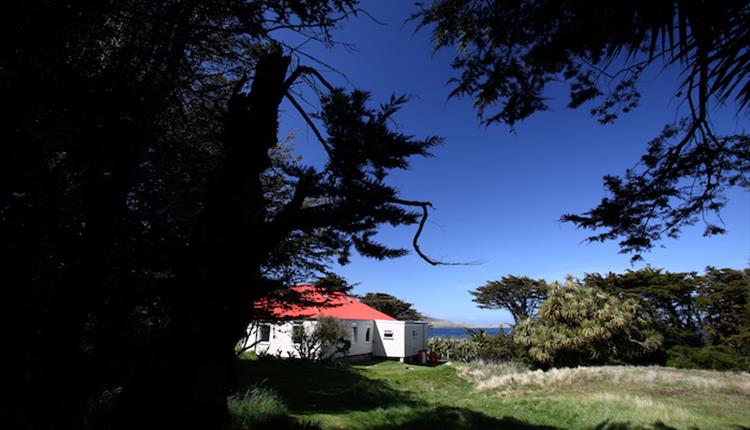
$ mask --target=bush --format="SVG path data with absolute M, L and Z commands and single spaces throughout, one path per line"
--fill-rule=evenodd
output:
M 308 430 L 319 429 L 316 425 L 305 422 L 300 422 L 290 415 L 287 407 L 279 395 L 273 390 L 263 387 L 254 387 L 241 394 L 231 395 L 227 400 L 227 404 L 230 417 L 230 430 L 258 430 L 269 429 Z
M 332 317 L 319 316 L 313 328 L 308 328 L 303 325 L 296 326 L 292 336 L 298 356 L 302 359 L 314 361 L 324 361 L 339 356 L 346 355 L 352 343 L 347 339 L 350 333 L 340 320 Z
M 750 364 L 747 358 L 732 348 L 724 345 L 718 346 L 693 347 L 681 346 L 676 346 L 669 349 L 668 353 L 667 366 L 679 368 L 693 368 L 719 370 L 727 370 L 750 371 Z
M 436 352 L 442 359 L 463 362 L 469 362 L 479 360 L 491 362 L 497 362 L 513 360 L 523 360 L 524 351 L 521 347 L 514 343 L 512 337 L 502 333 L 495 336 L 488 335 L 484 330 L 477 331 L 469 331 L 472 337 L 467 339 L 451 338 L 431 338 L 428 343 L 430 350 Z
M 502 332 L 494 336 L 488 334 L 483 330 L 477 331 L 470 331 L 472 336 L 470 340 L 477 344 L 478 348 L 478 359 L 483 361 L 492 362 L 501 362 L 513 360 L 519 360 L 524 361 L 525 353 L 525 349 L 513 341 L 513 337 Z
M 430 350 L 436 352 L 441 359 L 448 360 L 466 362 L 477 360 L 479 356 L 479 348 L 478 344 L 470 339 L 446 338 L 437 337 L 429 339 L 428 346 Z
M 565 285 L 553 285 L 548 297 L 541 306 L 536 317 L 529 318 L 514 327 L 513 336 L 514 341 L 528 348 L 529 356 L 538 367 L 566 367 L 570 366 L 633 363 L 661 348 L 662 336 L 650 328 L 651 323 L 647 319 L 639 317 L 639 305 L 635 300 L 618 298 L 597 288 L 583 286 L 569 279 Z

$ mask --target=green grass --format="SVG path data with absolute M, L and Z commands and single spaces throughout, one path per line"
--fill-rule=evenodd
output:
M 367 365 L 317 364 L 288 360 L 241 360 L 239 366 L 241 387 L 263 387 L 279 394 L 291 414 L 300 421 L 314 423 L 325 429 L 586 429 L 628 430 L 643 429 L 750 429 L 750 375 L 734 373 L 647 367 L 603 367 L 532 372 L 511 366 L 478 364 L 425 367 L 386 361 Z

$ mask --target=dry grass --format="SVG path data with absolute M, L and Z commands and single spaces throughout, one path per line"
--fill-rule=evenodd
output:
M 628 422 L 636 428 L 647 428 L 655 422 L 668 423 L 670 428 L 745 428 L 727 426 L 728 423 L 746 422 L 750 405 L 750 374 L 746 373 L 678 369 L 661 367 L 613 366 L 568 368 L 532 371 L 514 364 L 469 363 L 457 366 L 457 375 L 471 384 L 474 395 L 494 398 L 506 402 L 516 399 L 545 405 L 546 409 L 552 410 L 557 407 L 560 418 L 572 414 L 578 422 L 583 417 L 590 422 Z
M 721 372 L 698 370 L 689 370 L 658 367 L 616 366 L 586 367 L 554 369 L 547 371 L 536 370 L 532 371 L 511 363 L 494 364 L 477 362 L 459 366 L 458 375 L 474 384 L 477 391 L 515 389 L 522 387 L 526 389 L 541 389 L 575 387 L 586 385 L 596 385 L 604 383 L 608 385 L 633 385 L 706 391 L 750 396 L 750 373 Z

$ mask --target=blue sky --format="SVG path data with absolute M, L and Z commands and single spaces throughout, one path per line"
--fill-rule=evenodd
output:
M 412 99 L 397 117 L 398 128 L 415 136 L 440 135 L 446 142 L 433 150 L 433 158 L 415 159 L 410 170 L 392 175 L 391 183 L 399 187 L 404 199 L 429 200 L 436 206 L 421 238 L 422 249 L 434 257 L 448 261 L 482 261 L 480 265 L 432 267 L 413 254 L 391 261 L 377 261 L 355 257 L 350 264 L 336 270 L 350 281 L 359 283 L 354 293 L 387 292 L 414 304 L 417 309 L 431 316 L 465 322 L 492 323 L 513 321 L 507 312 L 477 309 L 467 291 L 509 273 L 560 281 L 567 274 L 579 276 L 587 272 L 620 272 L 648 265 L 674 271 L 702 271 L 705 266 L 744 268 L 750 260 L 750 194 L 740 189 L 728 190 L 729 203 L 721 215 L 729 234 L 711 238 L 701 237 L 702 225 L 685 229 L 680 240 L 665 240 L 662 246 L 645 255 L 645 262 L 632 266 L 627 255 L 619 254 L 616 243 L 594 244 L 581 243 L 588 233 L 558 221 L 561 214 L 589 210 L 605 195 L 601 177 L 606 174 L 620 174 L 637 162 L 648 141 L 675 118 L 678 101 L 673 98 L 679 79 L 676 71 L 655 71 L 642 81 L 642 106 L 611 125 L 601 126 L 589 116 L 587 107 L 577 110 L 565 109 L 565 87 L 549 89 L 551 111 L 540 113 L 517 126 L 514 134 L 505 126 L 481 127 L 469 99 L 448 99 L 450 88 L 446 81 L 455 73 L 449 67 L 453 52 L 449 49 L 433 53 L 427 31 L 415 32 L 414 23 L 403 23 L 415 9 L 410 1 L 365 1 L 362 6 L 385 25 L 380 25 L 363 16 L 351 20 L 334 33 L 337 40 L 355 45 L 354 53 L 340 48 L 329 50 L 308 43 L 304 51 L 339 69 L 347 78 L 331 72 L 324 73 L 333 84 L 370 90 L 375 101 L 385 100 L 392 93 L 412 95 Z M 309 129 L 290 106 L 284 106 L 281 122 L 281 133 L 294 132 L 296 149 L 306 163 L 318 164 L 323 154 Z M 737 116 L 730 108 L 713 113 L 714 125 L 722 134 L 747 130 L 747 116 Z M 384 228 L 378 238 L 389 245 L 409 248 L 415 227 Z

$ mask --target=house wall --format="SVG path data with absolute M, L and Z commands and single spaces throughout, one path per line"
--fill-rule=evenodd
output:
M 273 355 L 280 355 L 283 357 L 294 357 L 298 356 L 292 340 L 292 331 L 297 322 L 285 322 L 281 323 L 263 323 L 250 327 L 248 344 L 256 344 L 250 349 L 258 353 L 267 353 Z M 261 337 L 261 325 L 270 325 L 270 337 L 268 341 L 260 341 Z M 302 324 L 306 331 L 312 331 L 314 328 L 314 321 L 302 321 Z
M 399 358 L 403 358 L 417 355 L 419 351 L 427 349 L 427 324 L 422 322 L 408 321 L 398 321 L 376 320 L 375 322 L 377 337 L 373 350 L 373 355 L 382 357 Z
M 419 351 L 428 349 L 427 340 L 427 324 L 422 322 L 405 322 L 405 328 L 404 345 L 406 357 L 417 355 Z
M 347 355 L 352 356 L 352 355 L 371 354 L 373 351 L 373 347 L 375 336 L 375 326 L 373 320 L 341 320 L 350 331 L 350 335 L 349 339 L 351 343 L 350 349 Z M 366 339 L 368 327 L 370 331 L 369 340 Z M 357 336 L 355 340 L 353 334 L 356 327 Z
M 376 341 L 373 350 L 373 355 L 381 357 L 392 357 L 397 358 L 404 357 L 404 329 L 403 322 L 399 321 L 375 320 Z M 392 335 L 388 336 L 389 332 Z
M 267 353 L 273 355 L 279 355 L 283 357 L 298 357 L 299 355 L 292 338 L 293 327 L 301 323 L 307 333 L 311 333 L 315 328 L 317 321 L 313 320 L 305 320 L 303 321 L 291 321 L 280 323 L 263 323 L 250 328 L 248 344 L 256 343 L 252 350 L 258 353 Z M 348 356 L 372 353 L 375 336 L 375 328 L 372 320 L 339 320 L 349 334 L 348 339 L 351 343 Z M 260 342 L 261 325 L 271 325 L 269 342 Z M 367 328 L 370 328 L 370 337 L 367 341 Z M 355 331 L 357 335 L 355 340 L 354 335 Z

